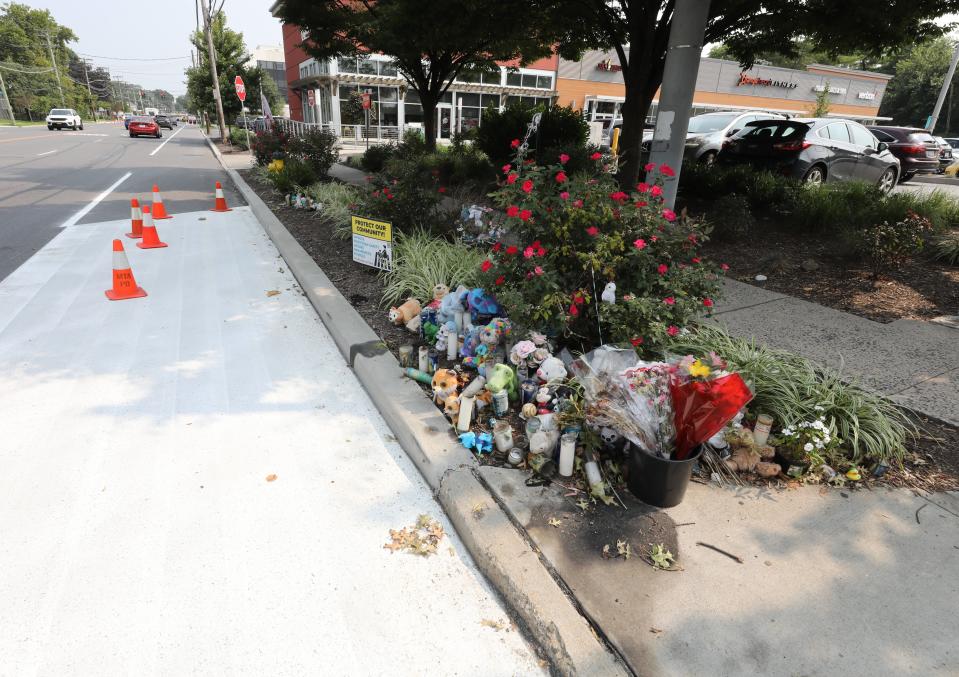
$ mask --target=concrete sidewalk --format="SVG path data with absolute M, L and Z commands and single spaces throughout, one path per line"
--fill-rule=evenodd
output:
M 416 469 L 397 444 L 248 207 L 225 213 L 180 213 L 157 225 L 169 248 L 143 251 L 124 238 L 134 274 L 148 297 L 109 303 L 102 292 L 110 285 L 110 239 L 129 229 L 126 220 L 68 228 L 0 285 L 0 572 L 0 673 L 67 675 L 120 674 L 152 675 L 453 674 L 541 674 L 543 668 L 471 561 Z M 412 525 L 421 513 L 436 517 L 447 531 L 436 556 L 425 558 L 384 550 L 390 530 Z
M 733 280 L 726 280 L 723 297 L 714 315 L 732 334 L 755 339 L 770 346 L 792 351 L 819 363 L 839 368 L 848 376 L 858 379 L 862 384 L 904 406 L 954 425 L 959 425 L 959 330 L 942 324 L 905 320 L 883 324 L 806 301 Z

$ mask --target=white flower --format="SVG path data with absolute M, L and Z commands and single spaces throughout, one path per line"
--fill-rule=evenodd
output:
M 824 407 L 820 405 L 816 405 L 815 404 L 814 409 L 820 411 L 824 411 Z
M 811 452 L 815 449 L 814 448 L 813 444 L 807 442 L 804 446 L 803 448 L 805 452 Z

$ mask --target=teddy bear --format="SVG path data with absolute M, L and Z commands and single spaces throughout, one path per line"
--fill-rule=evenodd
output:
M 480 329 L 479 338 L 481 343 L 488 346 L 488 352 L 491 353 L 498 347 L 500 343 L 510 335 L 512 326 L 509 320 L 501 318 L 496 318 Z
M 510 401 L 517 399 L 518 391 L 516 375 L 512 368 L 505 364 L 499 363 L 493 366 L 491 373 L 487 374 L 486 389 L 491 393 L 495 393 L 506 388 Z
M 405 325 L 411 321 L 414 317 L 418 318 L 422 310 L 420 303 L 416 298 L 411 298 L 398 307 L 390 307 L 388 316 L 391 323 L 397 325 Z
M 435 404 L 443 404 L 450 396 L 455 394 L 459 384 L 458 380 L 458 376 L 455 371 L 447 369 L 439 369 L 433 374 L 432 381 L 432 387 Z
M 460 409 L 460 398 L 455 395 L 451 395 L 445 399 L 443 403 L 444 411 L 445 415 L 454 423 L 458 417 Z
M 450 292 L 443 296 L 437 314 L 437 320 L 440 325 L 450 321 L 454 321 L 456 310 L 465 311 L 465 301 L 469 291 L 467 287 L 461 285 L 454 291 Z
M 548 357 L 540 365 L 536 372 L 536 376 L 542 383 L 549 384 L 556 384 L 566 379 L 568 373 L 564 364 L 559 358 L 553 357 Z
M 444 297 L 449 294 L 449 289 L 447 285 L 442 283 L 439 283 L 433 286 L 433 300 L 430 305 L 436 304 L 437 308 Z

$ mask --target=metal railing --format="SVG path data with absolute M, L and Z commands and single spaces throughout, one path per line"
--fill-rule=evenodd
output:
M 274 123 L 277 128 L 294 137 L 301 137 L 313 130 L 318 129 L 333 131 L 344 142 L 359 142 L 367 140 L 396 141 L 402 138 L 405 126 L 393 125 L 371 125 L 368 130 L 365 125 L 355 124 L 335 125 L 331 123 L 307 123 L 286 118 L 274 117 Z

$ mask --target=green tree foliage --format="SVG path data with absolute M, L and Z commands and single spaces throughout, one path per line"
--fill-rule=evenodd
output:
M 261 88 L 274 112 L 281 108 L 283 103 L 272 77 L 261 68 L 247 66 L 250 56 L 245 46 L 242 33 L 229 29 L 226 16 L 222 11 L 215 15 L 211 25 L 224 114 L 229 124 L 241 113 L 241 104 L 235 93 L 234 80 L 238 74 L 243 78 L 247 94 L 245 105 L 254 114 L 261 113 L 260 98 Z M 191 41 L 200 54 L 200 65 L 187 69 L 187 100 L 191 111 L 199 110 L 207 112 L 212 120 L 216 120 L 216 111 L 208 61 L 208 44 L 203 30 L 192 33 Z
M 902 45 L 913 44 L 943 33 L 944 28 L 934 22 L 936 18 L 959 11 L 959 0 L 885 0 L 879 12 L 873 0 L 713 0 L 710 5 L 707 26 L 704 37 L 706 43 L 725 43 L 731 55 L 745 65 L 752 65 L 762 54 L 773 53 L 794 57 L 799 55 L 798 38 L 805 36 L 814 50 L 835 54 L 862 54 L 873 57 Z M 563 42 L 564 51 L 591 48 L 613 48 L 617 53 L 626 87 L 623 116 L 621 183 L 624 187 L 634 185 L 640 172 L 642 129 L 649 106 L 662 81 L 669 36 L 675 9 L 675 0 L 633 0 L 613 3 L 606 0 L 556 0 L 556 9 L 565 20 L 567 32 Z
M 553 24 L 562 18 L 556 13 L 553 0 L 466 0 L 426 3 L 421 0 L 379 0 L 375 2 L 344 2 L 340 0 L 280 0 L 275 13 L 285 22 L 296 24 L 309 33 L 304 48 L 313 56 L 321 59 L 356 54 L 362 51 L 378 52 L 392 56 L 399 70 L 422 102 L 426 144 L 431 149 L 435 147 L 435 106 L 456 76 L 462 72 L 490 70 L 497 60 L 531 61 L 549 54 L 559 32 Z
M 756 54 L 754 63 L 792 69 L 803 70 L 809 65 L 817 63 L 866 70 L 886 72 L 888 58 L 874 58 L 863 53 L 835 54 L 825 50 L 816 49 L 813 42 L 804 36 L 792 41 L 794 46 L 789 55 L 773 51 L 764 51 Z M 739 57 L 733 53 L 731 48 L 724 44 L 718 44 L 709 49 L 708 57 L 738 61 Z
M 905 50 L 895 67 L 895 77 L 890 81 L 880 108 L 880 115 L 892 117 L 895 124 L 915 126 L 923 126 L 933 109 L 947 71 L 953 49 L 949 41 L 944 36 L 920 43 Z M 939 134 L 954 135 L 959 129 L 959 119 L 954 120 L 951 114 L 952 104 L 947 104 L 942 111 L 936 130 Z M 955 88 L 959 77 L 954 77 L 952 87 Z

